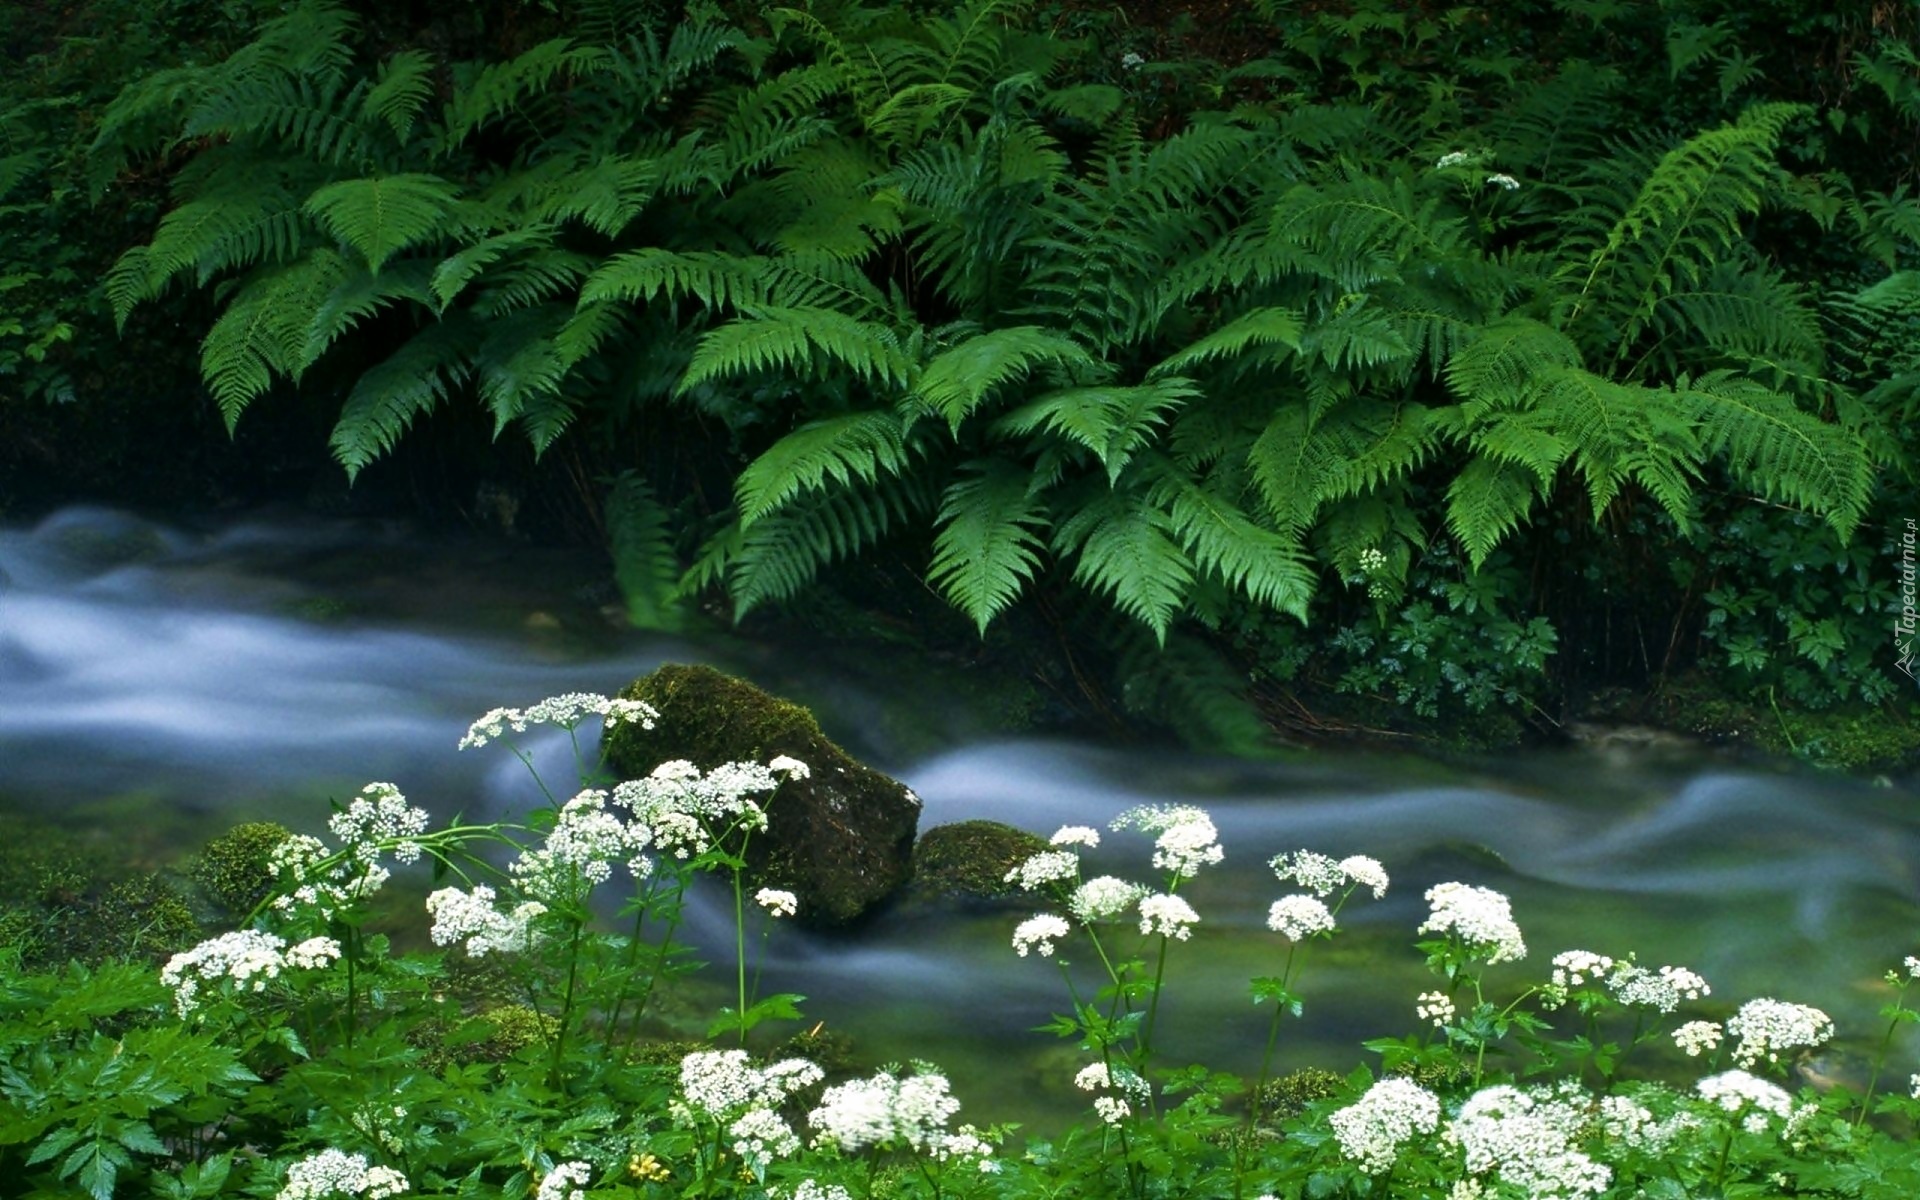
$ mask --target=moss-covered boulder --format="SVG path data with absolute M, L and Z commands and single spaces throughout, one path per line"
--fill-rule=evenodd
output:
M 905 902 L 914 907 L 990 907 L 1024 896 L 1016 884 L 1006 882 L 1007 873 L 1031 856 L 1048 848 L 1048 840 L 1033 833 L 990 820 L 971 820 L 932 827 L 919 838 L 914 848 L 914 876 Z
M 769 830 L 749 842 L 747 863 L 755 884 L 791 890 L 800 898 L 798 921 L 819 928 L 841 927 L 856 920 L 895 893 L 910 877 L 912 849 L 921 803 L 906 786 L 860 763 L 828 739 L 809 710 L 709 667 L 669 664 L 634 682 L 621 695 L 651 704 L 661 715 L 651 731 L 625 722 L 608 731 L 607 760 L 622 778 L 644 777 L 663 761 L 685 759 L 706 771 L 732 760 L 765 762 L 784 754 L 808 764 L 809 776 L 785 781 L 768 801 Z
M 242 824 L 210 841 L 188 865 L 187 874 L 228 918 L 245 918 L 273 891 L 276 880 L 270 861 L 273 851 L 293 835 L 285 826 L 270 822 L 255 822 Z

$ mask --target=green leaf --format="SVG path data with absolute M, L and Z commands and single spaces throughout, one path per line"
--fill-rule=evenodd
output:
M 1177 376 L 1168 376 L 1135 386 L 1077 387 L 1049 393 L 998 420 L 995 430 L 1024 436 L 1042 427 L 1091 449 L 1106 470 L 1110 485 L 1116 482 L 1136 452 L 1157 438 L 1171 414 L 1202 394 L 1192 380 Z
M 1192 583 L 1192 563 L 1169 533 L 1170 521 L 1166 514 L 1125 493 L 1111 492 L 1079 509 L 1059 529 L 1055 544 L 1064 551 L 1078 550 L 1074 579 L 1112 597 L 1122 611 L 1144 623 L 1163 644 L 1169 627 Z
M 943 498 L 928 579 L 974 621 L 982 636 L 994 617 L 1012 603 L 1038 568 L 1041 541 L 1036 531 L 1046 527 L 1046 517 L 1027 471 L 1002 459 L 986 459 L 969 465 L 975 473 L 948 486 Z
M 946 420 L 956 437 L 962 422 L 998 387 L 1047 366 L 1071 372 L 1090 372 L 1096 369 L 1096 360 L 1072 338 L 1035 326 L 1019 326 L 981 333 L 935 356 L 923 369 L 912 394 Z
M 360 253 L 376 275 L 387 260 L 398 251 L 446 234 L 446 221 L 459 195 L 455 185 L 433 174 L 408 173 L 341 181 L 315 190 L 304 207 L 333 236 Z
M 786 435 L 748 465 L 736 479 L 735 492 L 742 528 L 749 527 L 802 491 L 821 488 L 829 478 L 845 486 L 855 479 L 872 482 L 882 475 L 898 475 L 907 467 L 907 453 L 898 418 L 888 411 L 868 411 L 813 421 Z

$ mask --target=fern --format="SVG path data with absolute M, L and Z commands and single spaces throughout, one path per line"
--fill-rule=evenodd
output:
M 1170 514 L 1170 528 L 1200 571 L 1216 574 L 1221 581 L 1259 606 L 1291 615 L 1304 624 L 1308 622 L 1308 605 L 1315 589 L 1315 572 L 1297 540 L 1259 525 L 1233 503 L 1185 479 L 1175 479 L 1156 491 L 1156 501 Z
M 904 477 L 885 480 L 880 487 L 810 492 L 748 528 L 735 523 L 714 537 L 693 570 L 708 578 L 724 573 L 736 621 L 763 604 L 788 600 L 810 585 L 823 567 L 861 553 L 898 528 L 927 515 L 933 506 L 925 482 Z
M 1202 394 L 1191 380 L 1177 376 L 1166 376 L 1141 385 L 1071 388 L 1046 394 L 996 421 L 995 431 L 1023 436 L 1043 427 L 1091 450 L 1107 472 L 1109 484 L 1115 483 L 1137 452 L 1154 441 L 1172 413 Z
M 413 173 L 342 181 L 318 189 L 307 199 L 304 208 L 332 235 L 361 254 L 371 272 L 378 274 L 383 264 L 396 252 L 438 235 L 459 193 L 453 184 L 434 175 Z
M 934 356 L 920 373 L 912 393 L 914 398 L 947 420 L 951 432 L 957 437 L 961 425 L 997 388 L 1047 367 L 1071 375 L 1090 374 L 1097 369 L 1096 359 L 1072 339 L 1035 326 L 1016 326 L 978 334 Z
M 1530 513 L 1538 495 L 1532 473 L 1523 465 L 1484 454 L 1474 456 L 1447 487 L 1446 525 L 1467 552 L 1471 566 L 1478 571 L 1499 542 L 1518 528 Z
M 817 364 L 837 366 L 870 383 L 898 387 L 906 386 L 911 366 L 891 330 L 829 310 L 792 308 L 769 305 L 748 308 L 748 315 L 705 333 L 676 391 L 683 395 L 701 384 L 736 375 L 780 371 L 805 375 L 814 373 Z
M 386 123 L 399 143 L 407 140 L 433 92 L 433 60 L 421 51 L 407 50 L 394 55 L 381 66 L 376 81 L 360 98 L 361 113 L 368 121 Z
M 1679 385 L 1679 394 L 1700 420 L 1702 444 L 1709 454 L 1724 455 L 1735 477 L 1766 496 L 1820 513 L 1843 540 L 1849 538 L 1863 516 L 1872 485 L 1872 466 L 1857 436 L 1800 411 L 1790 399 L 1748 380 L 1721 371 Z
M 947 487 L 939 513 L 928 579 L 973 621 L 983 636 L 993 618 L 1012 604 L 1040 565 L 1041 536 L 1047 525 L 1044 509 L 1035 496 L 1030 475 L 1001 459 L 986 459 L 972 465 L 973 474 Z
M 871 484 L 883 475 L 898 476 L 908 467 L 907 450 L 898 418 L 890 412 L 872 411 L 822 419 L 803 426 L 776 442 L 741 471 L 734 486 L 741 526 L 750 527 L 801 492 L 821 489 L 830 478 L 845 487 L 857 479 Z
M 1264 350 L 1276 346 L 1292 351 L 1299 350 L 1302 334 L 1302 316 L 1294 310 L 1277 308 L 1259 308 L 1244 314 L 1160 362 L 1150 372 L 1151 377 L 1173 374 L 1198 365 L 1243 354 L 1252 349 Z
M 1110 595 L 1120 610 L 1147 626 L 1163 646 L 1169 628 L 1193 581 L 1192 562 L 1171 535 L 1171 519 L 1162 511 L 1133 494 L 1111 490 L 1104 495 L 1082 504 L 1057 529 L 1053 545 L 1058 554 L 1076 553 L 1073 579 L 1099 593 Z
M 469 363 L 479 337 L 472 321 L 455 316 L 419 332 L 391 356 L 363 373 L 348 395 L 329 441 L 334 454 L 351 478 L 392 447 L 415 418 L 433 407 L 470 373 Z

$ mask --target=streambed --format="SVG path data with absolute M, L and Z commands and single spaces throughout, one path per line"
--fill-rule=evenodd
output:
M 539 795 L 512 755 L 454 751 L 470 719 L 489 708 L 571 690 L 612 691 L 664 661 L 707 661 L 815 705 L 830 735 L 914 788 L 926 803 L 922 826 L 984 816 L 1046 833 L 1062 823 L 1101 825 L 1134 803 L 1194 802 L 1212 811 L 1228 856 L 1186 892 L 1203 918 L 1193 941 L 1175 948 L 1162 1020 L 1167 1058 L 1251 1072 L 1266 1025 L 1247 997 L 1247 978 L 1277 973 L 1283 945 L 1262 923 L 1280 889 L 1263 864 L 1273 854 L 1302 847 L 1381 858 L 1395 879 L 1385 901 L 1353 900 L 1335 941 L 1313 946 L 1301 979 L 1308 1010 L 1286 1029 L 1281 1065 L 1353 1066 L 1361 1039 L 1411 1031 L 1413 995 L 1432 986 L 1411 946 L 1428 885 L 1455 878 L 1508 892 L 1532 955 L 1491 975 L 1495 988 L 1541 978 L 1553 953 L 1574 947 L 1693 967 L 1713 983 L 1709 1017 L 1758 994 L 1825 1007 L 1855 1047 L 1877 1040 L 1884 971 L 1920 948 L 1920 810 L 1911 791 L 1787 769 L 1737 768 L 1705 754 L 1611 755 L 1567 749 L 1460 767 L 1383 754 L 1327 754 L 1253 765 L 1147 749 L 1055 740 L 982 740 L 936 688 L 874 685 L 815 654 L 726 638 L 675 640 L 618 630 L 598 613 L 594 563 L 565 553 L 416 537 L 403 527 L 268 516 L 191 530 L 104 510 L 74 509 L 30 527 L 0 527 L 0 803 L 71 819 L 111 821 L 144 856 L 198 840 L 235 820 L 267 818 L 318 830 L 329 798 L 345 798 L 371 779 L 389 780 L 439 816 L 523 813 Z M 1022 912 L 959 916 L 891 915 L 849 938 L 775 937 L 764 987 L 807 994 L 807 1015 L 855 1034 L 868 1054 L 941 1062 L 974 1118 L 1042 1120 L 1070 1105 L 1071 1046 L 1030 1030 L 1067 1002 L 1054 964 L 1014 956 L 1007 939 Z M 1111 834 L 1091 856 L 1096 869 L 1144 879 L 1149 845 L 1139 834 Z M 565 748 L 550 738 L 530 746 L 551 780 L 566 776 Z M 693 924 L 696 939 L 718 933 L 713 919 Z

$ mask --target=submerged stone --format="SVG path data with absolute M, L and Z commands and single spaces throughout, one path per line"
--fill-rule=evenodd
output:
M 766 762 L 783 754 L 808 764 L 809 777 L 787 780 L 766 801 L 770 828 L 748 842 L 748 874 L 754 885 L 790 890 L 799 897 L 798 921 L 817 928 L 841 927 L 861 918 L 901 888 L 910 876 L 913 839 L 922 805 L 906 786 L 858 761 L 826 737 L 807 708 L 773 696 L 747 682 L 708 667 L 669 664 L 634 682 L 620 695 L 652 705 L 661 716 L 651 731 L 628 722 L 613 727 L 606 739 L 607 759 L 621 778 L 642 778 L 661 762 L 684 758 L 705 771 L 732 761 Z

